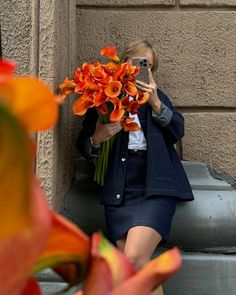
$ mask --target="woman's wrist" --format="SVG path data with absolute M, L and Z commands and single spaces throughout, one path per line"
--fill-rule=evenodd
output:
M 159 97 L 156 101 L 151 104 L 152 108 L 155 113 L 159 115 L 161 112 L 161 100 L 160 102 Z
M 96 148 L 100 148 L 101 142 L 102 141 L 99 141 L 95 135 L 94 135 L 90 137 L 90 141 L 92 146 Z

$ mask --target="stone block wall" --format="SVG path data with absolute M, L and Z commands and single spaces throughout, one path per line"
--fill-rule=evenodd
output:
M 235 128 L 236 118 L 236 52 L 235 48 L 236 38 L 236 0 L 180 0 L 164 1 L 150 0 L 140 1 L 92 0 L 88 1 L 82 0 L 77 0 L 76 18 L 77 26 L 77 46 L 78 64 L 86 60 L 91 61 L 98 56 L 98 52 L 104 45 L 111 44 L 116 45 L 120 51 L 126 42 L 137 39 L 146 39 L 152 42 L 156 48 L 160 59 L 160 66 L 156 76 L 158 85 L 171 99 L 174 105 L 184 114 L 186 121 L 186 134 L 183 140 L 183 160 L 207 162 L 217 170 L 236 176 L 236 132 Z

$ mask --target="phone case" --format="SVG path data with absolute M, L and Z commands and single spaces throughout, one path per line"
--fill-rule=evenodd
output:
M 139 66 L 140 68 L 140 73 L 136 76 L 135 77 L 136 80 L 139 80 L 147 84 L 149 84 L 149 79 L 148 75 L 149 63 L 147 59 L 145 58 L 138 57 L 134 57 L 132 60 L 132 65 Z

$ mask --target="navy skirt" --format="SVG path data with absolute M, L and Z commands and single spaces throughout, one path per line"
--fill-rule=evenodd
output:
M 130 228 L 137 226 L 147 226 L 152 228 L 158 232 L 162 237 L 165 242 L 169 235 L 172 219 L 175 212 L 177 200 L 173 197 L 169 196 L 151 196 L 147 197 L 145 194 L 146 161 L 146 151 L 141 152 L 129 151 L 127 159 L 127 165 L 126 178 L 121 205 L 105 205 L 105 214 L 107 226 L 108 236 L 111 241 L 115 242 L 120 239 L 127 233 Z

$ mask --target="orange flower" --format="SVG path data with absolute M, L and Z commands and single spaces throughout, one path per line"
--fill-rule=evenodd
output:
M 124 63 L 120 65 L 116 70 L 114 74 L 114 80 L 119 80 L 123 81 L 122 80 L 126 74 L 128 69 L 130 65 L 128 63 Z
M 69 94 L 73 92 L 74 92 L 75 87 L 76 89 L 76 84 L 74 80 L 69 80 L 69 79 L 67 76 L 63 83 L 59 85 L 59 89 L 60 87 L 62 97 L 64 98 Z
M 110 119 L 112 122 L 116 122 L 120 121 L 124 114 L 124 107 L 123 109 L 122 104 L 120 100 L 116 97 L 109 101 L 113 102 L 112 103 L 114 107 L 114 108 L 110 115 Z
M 114 75 L 116 72 L 120 67 L 121 66 L 112 62 L 110 62 L 105 65 L 103 65 L 104 70 L 109 74 L 112 76 L 114 76 Z M 113 79 L 116 80 L 118 79 Z
M 137 101 L 140 105 L 146 103 L 148 101 L 150 94 L 147 92 L 143 92 L 139 91 L 139 96 L 137 100 Z
M 105 88 L 105 93 L 108 97 L 113 98 L 115 98 L 119 96 L 121 92 L 122 84 L 118 81 L 112 81 L 114 82 L 110 82 Z
M 121 124 L 121 126 L 124 130 L 124 131 L 128 132 L 129 131 L 136 131 L 140 130 L 140 128 L 136 122 L 132 122 L 134 121 L 134 118 L 130 118 L 126 117 L 124 118 L 123 118 L 120 124 Z
M 108 47 L 104 47 L 100 52 L 100 54 L 103 56 L 104 55 L 116 62 L 118 63 L 120 60 L 118 56 L 117 55 L 117 51 L 115 47 L 111 46 L 106 46 Z
M 93 77 L 95 82 L 97 83 L 101 83 L 103 85 L 107 85 L 110 81 L 111 83 L 112 78 L 104 69 L 99 63 L 98 65 L 92 68 L 91 73 L 92 77 Z
M 6 60 L 0 59 L 0 83 L 2 83 L 6 81 L 11 77 L 14 72 L 16 68 L 16 63 L 14 61 L 10 60 Z
M 93 98 L 86 92 L 80 97 L 80 98 L 76 100 L 72 107 L 74 114 L 80 116 L 85 114 L 88 108 L 90 108 L 94 106 Z
M 50 128 L 54 126 L 57 120 L 58 116 L 58 102 L 57 98 L 49 88 L 44 82 L 36 78 L 30 77 L 12 77 L 6 82 L 0 85 L 0 102 L 2 102 L 6 105 L 13 115 L 17 117 L 30 132 L 41 131 Z
M 123 88 L 127 94 L 133 97 L 134 98 L 136 98 L 138 94 L 138 91 L 136 87 L 132 82 L 128 81 L 124 86 L 124 88 Z
M 134 66 L 130 65 L 128 69 L 128 75 L 132 76 L 133 77 L 139 74 L 140 70 L 141 69 L 137 66 Z
M 99 106 L 109 100 L 109 98 L 105 95 L 104 90 L 103 86 L 102 88 L 101 86 L 100 89 L 96 91 L 94 91 L 93 96 L 94 105 L 97 107 L 98 106 Z

